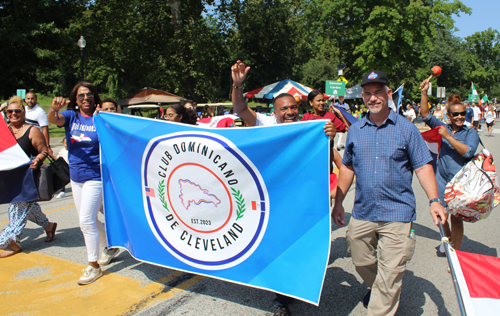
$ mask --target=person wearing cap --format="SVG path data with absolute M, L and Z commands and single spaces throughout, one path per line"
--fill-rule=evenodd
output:
M 363 303 L 368 309 L 367 315 L 394 315 L 398 309 L 403 276 L 406 268 L 406 263 L 412 258 L 416 240 L 410 237 L 412 223 L 416 218 L 416 199 L 411 185 L 414 171 L 429 200 L 431 215 L 436 225 L 446 222 L 447 213 L 439 201 L 437 184 L 433 169 L 429 163 L 432 159 L 421 134 L 416 126 L 403 117 L 399 116 L 387 104 L 392 95 L 387 77 L 382 71 L 369 71 L 362 79 L 362 96 L 369 113 L 360 121 L 350 127 L 347 137 L 346 146 L 340 171 L 336 197 L 332 215 L 334 222 L 339 226 L 344 226 L 344 208 L 342 204 L 355 176 L 356 180 L 355 200 L 350 221 L 347 230 L 346 243 L 357 271 L 370 289 L 363 299 Z

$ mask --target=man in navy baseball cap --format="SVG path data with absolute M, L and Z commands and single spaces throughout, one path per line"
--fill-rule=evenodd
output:
M 361 85 L 362 87 L 370 83 L 381 83 L 387 86 L 389 86 L 389 82 L 385 73 L 380 71 L 370 71 L 363 76 Z

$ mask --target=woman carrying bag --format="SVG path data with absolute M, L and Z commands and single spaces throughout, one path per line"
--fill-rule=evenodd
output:
M 448 98 L 448 105 L 445 110 L 447 114 L 450 124 L 445 124 L 431 114 L 430 116 L 428 107 L 422 107 L 421 114 L 424 122 L 431 128 L 439 127 L 439 133 L 442 137 L 442 141 L 437 165 L 436 178 L 438 185 L 440 203 L 447 208 L 447 204 L 444 200 L 444 194 L 446 185 L 462 168 L 469 160 L 473 158 L 479 143 L 479 137 L 475 129 L 470 129 L 464 124 L 466 113 L 465 106 L 460 101 L 458 95 L 453 95 Z M 447 236 L 451 238 L 454 249 L 460 249 L 464 232 L 462 220 L 455 216 L 450 216 L 451 220 L 451 231 L 448 222 L 444 225 L 444 229 Z M 427 104 L 428 100 L 427 91 L 429 87 L 429 79 L 422 81 L 420 86 L 421 92 L 421 104 Z
M 19 203 L 10 203 L 8 208 L 9 216 L 9 225 L 0 236 L 0 248 L 5 250 L 0 254 L 0 258 L 4 258 L 12 256 L 22 251 L 21 247 L 18 244 L 19 238 L 28 220 L 29 220 L 43 227 L 47 235 L 45 241 L 50 242 L 54 239 L 57 223 L 49 222 L 47 216 L 42 212 L 39 204 L 35 202 L 21 202 Z M 38 168 L 42 164 L 47 152 L 47 148 L 44 137 L 40 130 L 25 122 L 25 109 L 23 105 L 23 98 L 14 96 L 10 99 L 6 111 L 7 117 L 10 121 L 9 128 L 20 146 L 28 157 L 32 158 L 32 164 L 30 168 L 34 169 Z

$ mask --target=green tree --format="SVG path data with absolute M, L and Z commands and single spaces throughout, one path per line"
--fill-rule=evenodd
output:
M 27 0 L 19 1 L 12 0 L 8 1 L 0 1 L 0 38 L 2 38 L 2 54 L 0 60 L 0 71 L 2 75 L 0 79 L 0 94 L 5 98 L 15 93 L 16 89 L 21 88 L 32 90 L 39 93 L 46 93 L 51 92 L 64 81 L 63 73 L 65 61 L 63 60 L 65 45 L 69 39 L 66 32 L 71 20 L 79 16 L 86 6 L 87 1 L 81 0 Z
M 468 57 L 471 69 L 470 76 L 470 80 L 474 82 L 477 89 L 486 91 L 489 96 L 491 96 L 492 88 L 500 85 L 500 35 L 498 31 L 491 28 L 481 32 L 477 32 L 470 36 L 465 38 L 465 45 L 469 52 Z
M 416 77 L 416 70 L 423 65 L 427 51 L 431 51 L 433 47 L 433 39 L 437 38 L 439 31 L 453 28 L 452 14 L 470 13 L 470 9 L 457 0 L 450 3 L 443 0 L 404 0 L 365 1 L 361 0 L 340 0 L 336 1 L 322 0 L 304 0 L 303 23 L 307 40 L 312 49 L 324 56 L 337 56 L 339 61 L 347 64 L 346 76 L 360 80 L 362 75 L 373 68 L 387 73 L 394 88 Z

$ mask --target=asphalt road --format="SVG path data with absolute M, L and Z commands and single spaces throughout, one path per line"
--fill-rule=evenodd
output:
M 105 269 L 106 273 L 100 280 L 91 285 L 80 287 L 75 283 L 87 263 L 86 251 L 71 193 L 64 198 L 40 203 L 50 220 L 59 223 L 56 238 L 52 243 L 44 243 L 44 230 L 29 221 L 20 241 L 24 253 L 0 261 L 0 293 L 10 304 L 0 304 L 0 314 L 7 315 L 36 312 L 40 315 L 241 315 L 271 315 L 274 293 L 209 278 L 196 276 L 136 261 L 124 249 Z M 428 212 L 428 199 L 415 178 L 413 185 L 417 199 L 417 221 L 413 224 L 417 235 L 417 245 L 413 259 L 408 265 L 403 282 L 401 301 L 397 315 L 459 315 L 458 305 L 445 257 L 437 256 L 435 247 L 439 244 L 439 234 Z M 368 290 L 355 271 L 349 254 L 345 250 L 345 227 L 339 228 L 332 223 L 331 252 L 320 303 L 318 307 L 299 301 L 294 302 L 289 306 L 293 315 L 363 315 L 367 312 L 360 301 Z M 465 235 L 461 250 L 498 257 L 500 239 L 497 226 L 500 221 L 499 209 L 495 209 L 488 219 L 473 224 L 465 223 Z M 486 137 L 486 133 L 480 133 L 484 143 L 496 158 L 500 160 L 500 129 L 496 129 L 493 137 Z M 7 205 L 0 205 L 0 230 L 6 229 L 8 220 Z M 352 187 L 344 204 L 346 211 L 352 208 L 354 193 Z M 26 301 L 34 291 L 45 284 L 50 284 L 48 288 L 36 293 L 36 303 Z M 58 281 L 58 276 L 70 273 L 71 278 Z M 55 295 L 54 291 L 62 286 L 65 290 Z M 24 283 L 15 283 L 24 277 Z M 350 214 L 346 214 L 346 223 L 350 218 Z M 92 293 L 98 294 L 89 298 Z

